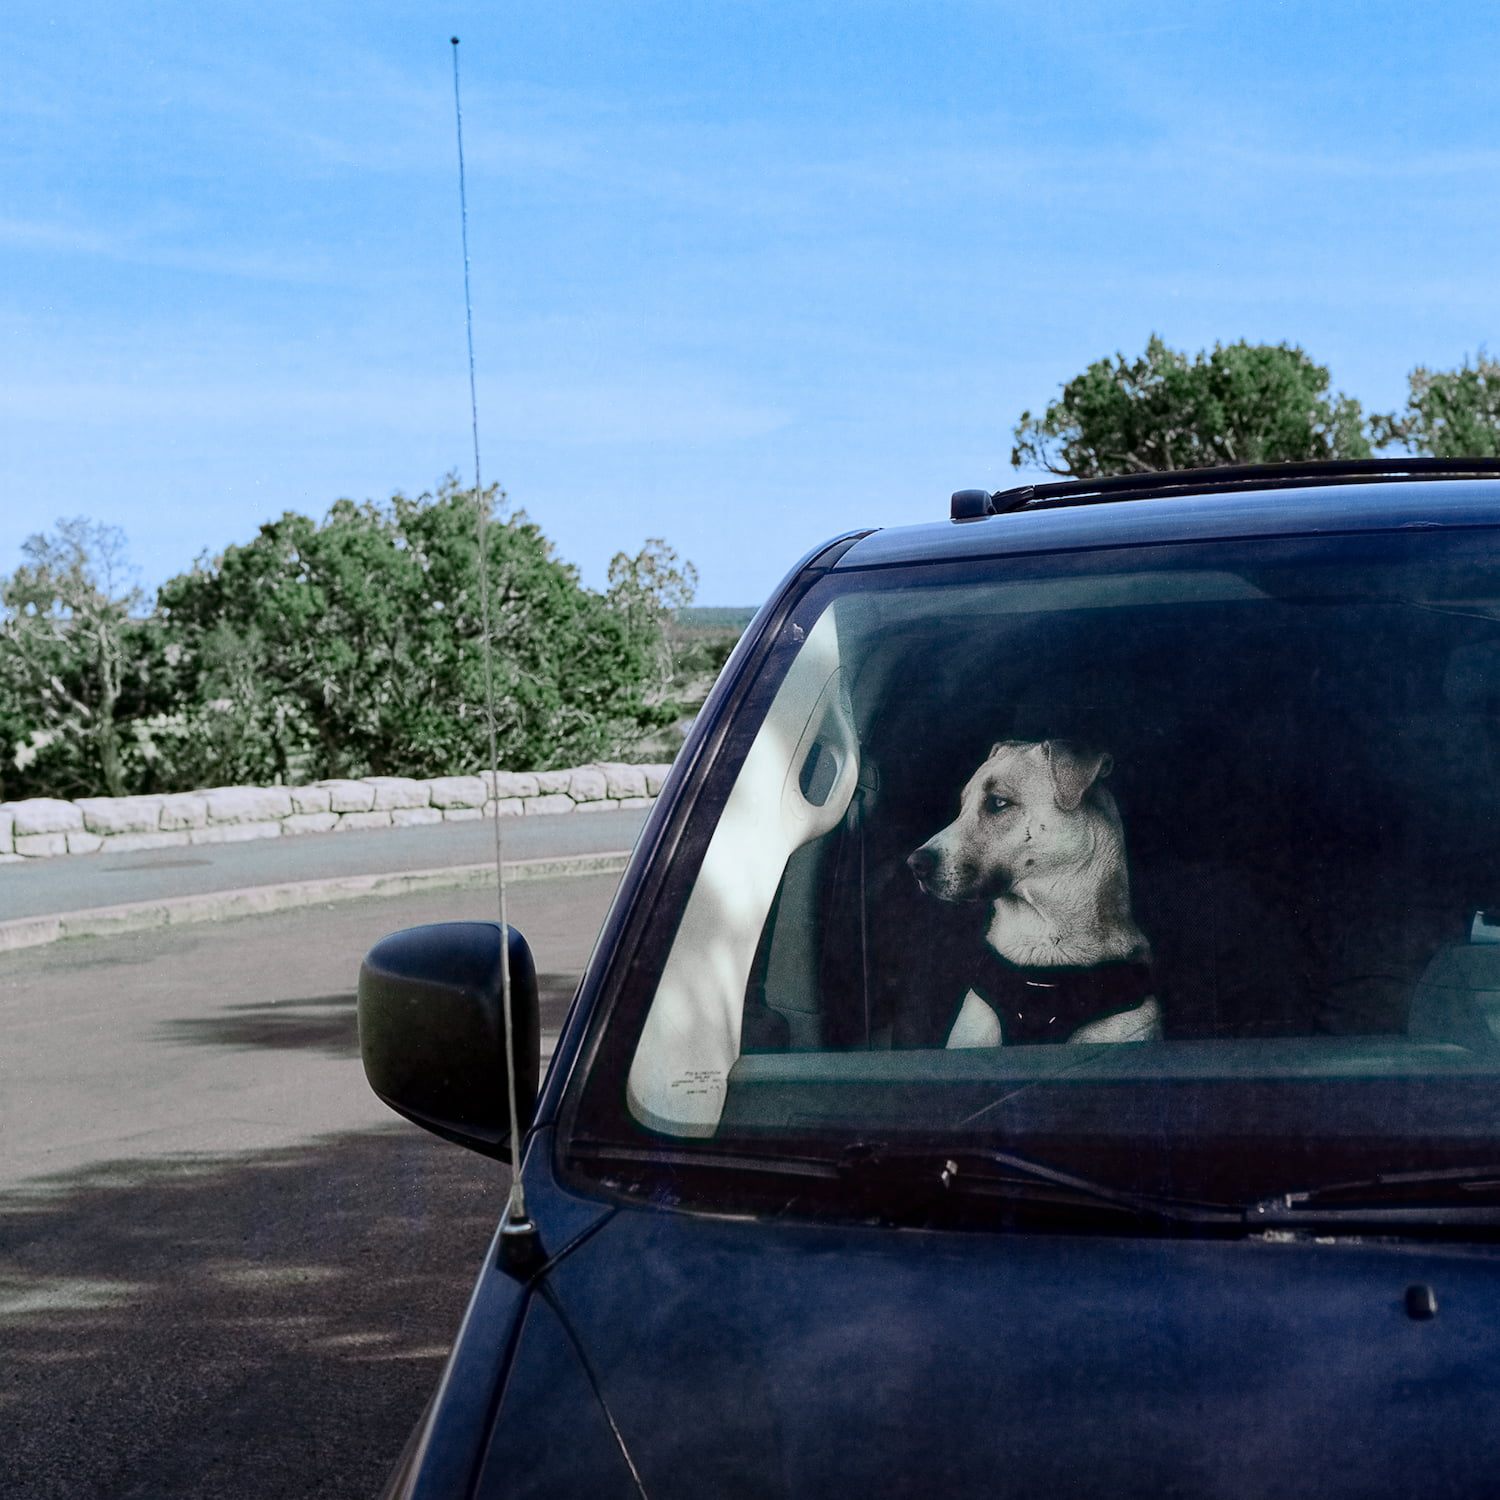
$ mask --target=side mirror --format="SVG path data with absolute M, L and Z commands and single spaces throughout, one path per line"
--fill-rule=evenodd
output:
M 540 1013 L 535 968 L 528 945 L 514 927 L 510 928 L 511 1036 L 506 1036 L 501 985 L 502 937 L 498 922 L 454 922 L 427 925 L 393 933 L 372 947 L 361 967 L 358 985 L 358 1029 L 364 1069 L 372 1090 L 389 1107 L 435 1134 L 501 1160 L 512 1160 L 506 1084 L 507 1048 L 514 1055 L 520 1129 L 526 1131 L 535 1112 L 540 1076 Z

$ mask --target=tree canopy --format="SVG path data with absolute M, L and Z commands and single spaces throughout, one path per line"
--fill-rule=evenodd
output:
M 433 775 L 485 762 L 487 735 L 475 496 L 450 482 L 435 495 L 393 498 L 387 506 L 339 500 L 321 525 L 293 512 L 265 525 L 254 540 L 169 582 L 160 594 L 164 619 L 186 645 L 187 699 L 208 708 L 227 702 L 235 742 L 251 741 L 261 764 L 239 768 L 242 776 L 386 774 Z M 517 769 L 589 759 L 632 734 L 655 728 L 665 710 L 647 701 L 656 645 L 633 629 L 627 611 L 581 586 L 575 569 L 556 558 L 550 543 L 521 512 L 492 519 L 487 542 L 498 743 L 504 765 Z M 488 512 L 501 498 L 493 487 L 481 499 Z M 194 738 L 211 745 L 221 737 L 197 733 Z
M 24 562 L 0 587 L 6 617 L 0 652 L 0 734 L 13 754 L 63 794 L 99 791 L 118 796 L 125 790 L 127 773 L 119 725 L 122 717 L 140 706 L 145 652 L 138 615 L 145 597 L 131 582 L 123 531 L 77 517 L 59 521 L 55 535 L 33 534 L 22 543 Z
M 497 742 L 502 766 L 515 770 L 570 764 L 621 751 L 678 718 L 663 641 L 669 606 L 691 600 L 696 575 L 659 538 L 613 560 L 608 594 L 588 590 L 525 513 L 503 511 L 504 497 L 493 487 L 479 498 L 450 479 L 435 493 L 378 504 L 338 500 L 321 522 L 289 511 L 254 536 L 166 582 L 149 614 L 143 596 L 109 581 L 123 559 L 123 536 L 81 520 L 26 543 L 27 563 L 4 583 L 5 614 L 0 639 L 0 795 L 79 795 L 378 774 L 436 775 L 475 769 L 489 761 L 477 517 L 485 509 Z
M 1097 361 L 1069 382 L 1039 418 L 1026 410 L 1014 430 L 1013 464 L 1078 478 L 1222 465 L 1370 457 L 1371 448 L 1359 402 L 1341 393 L 1329 395 L 1330 373 L 1295 345 L 1219 344 L 1190 358 L 1153 335 L 1144 354 L 1130 361 L 1122 354 Z
M 1441 457 L 1477 457 L 1500 456 L 1500 362 L 1490 359 L 1482 348 L 1472 365 L 1467 357 L 1458 369 L 1437 372 L 1419 365 L 1408 375 L 1409 395 L 1404 413 L 1378 414 L 1372 418 L 1372 425 L 1380 443 L 1399 442 L 1414 452 Z

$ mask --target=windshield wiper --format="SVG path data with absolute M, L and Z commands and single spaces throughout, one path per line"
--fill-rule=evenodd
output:
M 1500 1165 L 1492 1164 L 1376 1174 L 1366 1178 L 1325 1184 L 1274 1194 L 1246 1208 L 1246 1223 L 1285 1226 L 1351 1221 L 1391 1224 L 1409 1223 L 1500 1224 Z
M 979 1196 L 1031 1203 L 1075 1203 L 1109 1208 L 1129 1215 L 1186 1224 L 1240 1226 L 1245 1218 L 1240 1208 L 1189 1201 L 1110 1186 L 1017 1154 L 1000 1150 L 911 1148 L 862 1141 L 845 1148 L 838 1160 L 840 1174 L 867 1188 L 922 1186 L 952 1196 Z
M 835 1164 L 818 1157 L 715 1147 L 698 1148 L 669 1146 L 629 1147 L 606 1141 L 576 1139 L 570 1143 L 568 1154 L 593 1165 L 606 1164 L 635 1168 L 658 1167 L 704 1169 L 831 1180 L 838 1176 Z
M 607 1163 L 626 1168 L 729 1173 L 778 1181 L 793 1187 L 793 1197 L 839 1187 L 853 1194 L 862 1208 L 897 1221 L 925 1217 L 936 1204 L 983 1199 L 1032 1208 L 1093 1208 L 1159 1223 L 1234 1230 L 1387 1228 L 1500 1227 L 1500 1166 L 1490 1165 L 1385 1174 L 1281 1192 L 1242 1206 L 1187 1200 L 1111 1186 L 1011 1152 L 970 1148 L 907 1147 L 879 1142 L 854 1142 L 832 1157 L 805 1149 L 797 1154 L 751 1150 L 726 1142 L 707 1147 L 671 1146 L 632 1148 L 609 1143 L 574 1141 L 569 1153 L 596 1168 Z
M 627 1147 L 599 1141 L 573 1141 L 569 1154 L 597 1167 L 606 1163 L 628 1168 L 715 1171 L 788 1179 L 811 1191 L 818 1182 L 852 1191 L 865 1207 L 904 1218 L 912 1211 L 944 1199 L 986 1198 L 1035 1206 L 1104 1208 L 1138 1218 L 1205 1226 L 1242 1227 L 1245 1218 L 1241 1208 L 1185 1201 L 1113 1187 L 1013 1153 L 991 1150 L 900 1147 L 877 1142 L 855 1142 L 833 1157 L 805 1152 L 779 1154 L 722 1143 L 706 1147 Z

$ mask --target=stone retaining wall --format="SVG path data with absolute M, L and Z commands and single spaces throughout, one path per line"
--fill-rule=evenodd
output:
M 398 777 L 328 780 L 304 787 L 228 787 L 162 795 L 66 800 L 42 798 L 0 803 L 0 861 L 238 841 L 317 832 L 475 820 L 488 816 L 532 816 L 649 806 L 660 790 L 669 766 L 599 763 L 573 769 L 528 773 L 485 773 L 422 780 Z

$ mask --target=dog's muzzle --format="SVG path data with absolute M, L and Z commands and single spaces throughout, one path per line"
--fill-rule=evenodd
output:
M 960 904 L 978 901 L 993 901 L 1011 889 L 1011 877 L 1003 871 L 994 871 L 987 880 L 967 862 L 957 861 L 934 840 L 920 846 L 905 861 L 924 893 L 941 901 Z
M 917 880 L 924 890 L 930 890 L 930 883 L 937 871 L 940 862 L 938 853 L 926 844 L 914 851 L 907 859 L 908 866 Z

